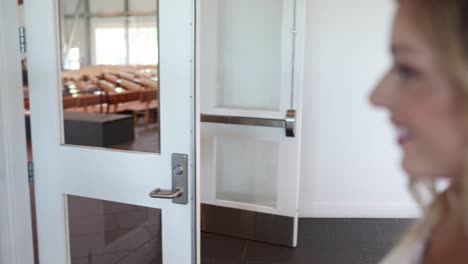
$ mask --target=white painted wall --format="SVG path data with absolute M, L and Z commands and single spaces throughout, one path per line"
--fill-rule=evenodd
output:
M 417 207 L 407 192 L 407 179 L 399 167 L 400 154 L 395 143 L 395 136 L 388 122 L 388 117 L 383 111 L 372 109 L 367 100 L 368 94 L 390 62 L 387 50 L 394 9 L 394 2 L 390 0 L 361 0 L 357 1 L 339 0 L 308 0 L 307 15 L 307 30 L 305 68 L 302 162 L 301 182 L 300 209 L 300 217 L 413 217 L 418 215 Z

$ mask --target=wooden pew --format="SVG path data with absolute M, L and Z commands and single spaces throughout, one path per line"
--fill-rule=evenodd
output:
M 108 102 L 109 106 L 109 110 L 112 114 L 113 113 L 121 112 L 119 108 L 119 105 L 129 102 L 139 100 L 140 96 L 140 91 L 130 91 L 126 92 L 112 94 L 109 94 L 109 100 Z M 110 109 L 111 106 L 114 109 Z
M 121 80 L 120 85 L 127 90 L 132 91 L 138 91 L 142 89 L 142 87 L 140 85 L 133 82 L 131 82 L 127 80 Z
M 64 109 L 68 109 L 75 108 L 78 106 L 78 99 L 76 97 L 70 96 L 64 96 L 63 99 L 63 103 L 62 101 L 63 107 Z
M 100 108 L 96 108 L 106 102 L 104 95 L 88 94 L 80 94 L 76 96 L 63 96 L 63 108 L 68 112 L 100 112 Z
M 122 71 L 121 70 L 118 74 L 119 77 L 126 80 L 133 82 L 135 81 L 135 77 L 134 75 L 127 72 Z
M 105 98 L 103 95 L 89 94 L 85 94 L 77 97 L 78 101 L 77 102 L 77 107 L 79 108 L 83 108 L 84 112 L 88 112 L 90 106 L 91 108 L 91 112 L 95 112 L 95 106 L 103 104 L 105 102 Z
M 109 93 L 114 93 L 116 85 L 108 81 L 104 80 L 100 80 L 98 83 L 99 88 L 100 88 Z
M 154 89 L 158 89 L 159 88 L 158 86 L 158 82 L 155 81 L 147 78 L 140 78 L 139 81 L 139 83 L 143 86 Z
M 130 102 L 123 105 L 120 109 L 121 112 L 132 112 L 134 116 L 135 120 L 135 127 L 137 124 L 138 118 L 138 114 L 143 113 L 144 117 L 145 127 L 149 126 L 150 120 L 150 115 L 151 111 L 158 111 L 158 102 L 157 98 L 158 94 L 158 89 L 145 89 L 141 91 L 139 101 L 135 102 Z

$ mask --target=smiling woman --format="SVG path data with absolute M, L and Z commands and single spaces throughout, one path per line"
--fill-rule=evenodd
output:
M 468 2 L 460 0 L 437 1 L 401 0 L 396 18 L 391 46 L 394 64 L 373 92 L 370 99 L 374 105 L 387 109 L 398 134 L 397 140 L 403 151 L 403 167 L 409 176 L 412 187 L 426 185 L 433 194 L 433 202 L 426 210 L 425 215 L 396 249 L 383 263 L 468 263 L 468 229 L 468 165 L 467 161 L 468 125 L 468 78 L 468 40 L 465 35 L 468 30 Z M 436 182 L 442 178 L 450 181 L 449 187 L 443 191 L 437 191 Z

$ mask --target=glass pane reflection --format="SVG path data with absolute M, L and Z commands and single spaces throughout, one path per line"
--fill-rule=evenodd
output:
M 121 1 L 89 0 L 60 0 L 61 28 L 62 78 L 65 144 L 159 153 L 160 149 L 159 126 L 159 65 L 157 0 L 149 0 L 139 1 L 135 0 Z
M 68 195 L 68 207 L 70 238 L 70 251 L 72 264 L 114 264 L 121 263 L 144 264 L 158 264 L 162 262 L 161 219 L 161 210 L 126 204 Z

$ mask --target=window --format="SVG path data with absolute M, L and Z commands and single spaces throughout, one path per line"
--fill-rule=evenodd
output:
M 117 65 L 127 64 L 126 43 L 125 28 L 102 27 L 95 29 L 95 40 L 96 60 L 96 64 Z
M 129 30 L 129 34 L 130 38 L 129 61 L 130 64 L 144 65 L 153 64 L 158 64 L 158 50 L 157 35 L 157 31 L 156 27 L 150 27 L 146 26 L 144 27 L 131 27 Z
M 64 68 L 67 70 L 75 70 L 80 69 L 81 64 L 80 61 L 80 48 L 76 47 L 74 47 L 70 49 L 66 55 L 65 63 L 64 64 Z
M 95 59 L 96 64 L 116 65 L 129 64 L 141 65 L 158 64 L 158 40 L 157 29 L 155 25 L 150 26 L 144 25 L 133 24 L 128 27 L 128 38 L 127 35 L 126 28 L 124 25 L 117 27 L 110 27 L 103 25 L 95 28 Z

